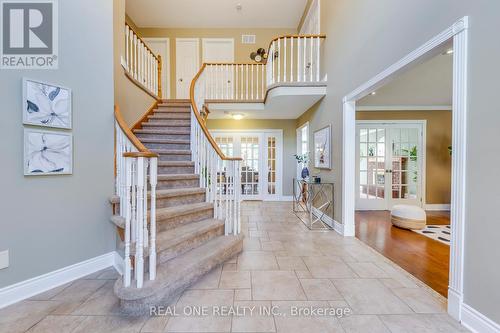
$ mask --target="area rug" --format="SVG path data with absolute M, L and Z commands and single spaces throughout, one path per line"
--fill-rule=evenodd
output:
M 451 233 L 450 225 L 426 225 L 428 226 L 424 229 L 420 230 L 412 230 L 415 232 L 420 234 L 438 241 L 445 244 L 450 245 Z

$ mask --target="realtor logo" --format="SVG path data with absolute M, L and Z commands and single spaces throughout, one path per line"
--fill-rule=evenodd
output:
M 0 17 L 2 18 L 1 29 L 1 50 L 0 54 L 1 58 L 0 68 L 5 69 L 57 69 L 58 65 L 58 21 L 57 0 L 1 0 L 1 12 Z

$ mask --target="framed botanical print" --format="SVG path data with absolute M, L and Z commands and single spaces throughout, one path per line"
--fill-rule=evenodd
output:
M 23 124 L 45 127 L 68 129 L 72 129 L 72 97 L 70 89 L 60 86 L 24 78 L 23 81 Z
M 322 169 L 331 169 L 331 126 L 329 125 L 314 132 L 314 164 L 315 168 Z
M 72 174 L 73 152 L 73 138 L 71 133 L 59 131 L 47 131 L 29 128 L 25 128 L 24 133 L 24 175 L 51 175 Z

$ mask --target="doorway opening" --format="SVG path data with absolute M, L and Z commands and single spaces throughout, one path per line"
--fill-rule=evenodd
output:
M 282 167 L 283 153 L 283 134 L 282 130 L 247 130 L 243 131 L 223 130 L 211 130 L 212 134 L 221 151 L 228 157 L 241 156 L 243 160 L 241 170 L 241 194 L 243 200 L 278 201 L 282 198 L 282 177 L 283 171 Z
M 453 56 L 452 121 L 453 134 L 452 139 L 452 153 L 451 202 L 450 206 L 451 226 L 448 295 L 448 311 L 455 319 L 460 320 L 463 301 L 463 261 L 465 213 L 466 161 L 466 144 L 467 86 L 468 31 L 468 18 L 464 17 L 444 31 L 346 96 L 343 101 L 343 178 L 342 187 L 343 235 L 348 236 L 355 236 L 356 184 L 356 117 L 357 103 L 377 90 L 409 70 L 438 55 L 449 51 L 446 47 L 452 43 L 453 49 L 449 54 Z

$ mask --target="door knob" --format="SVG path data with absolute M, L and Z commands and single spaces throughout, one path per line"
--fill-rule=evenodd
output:
M 178 80 L 181 82 L 183 82 L 183 79 L 181 78 Z

